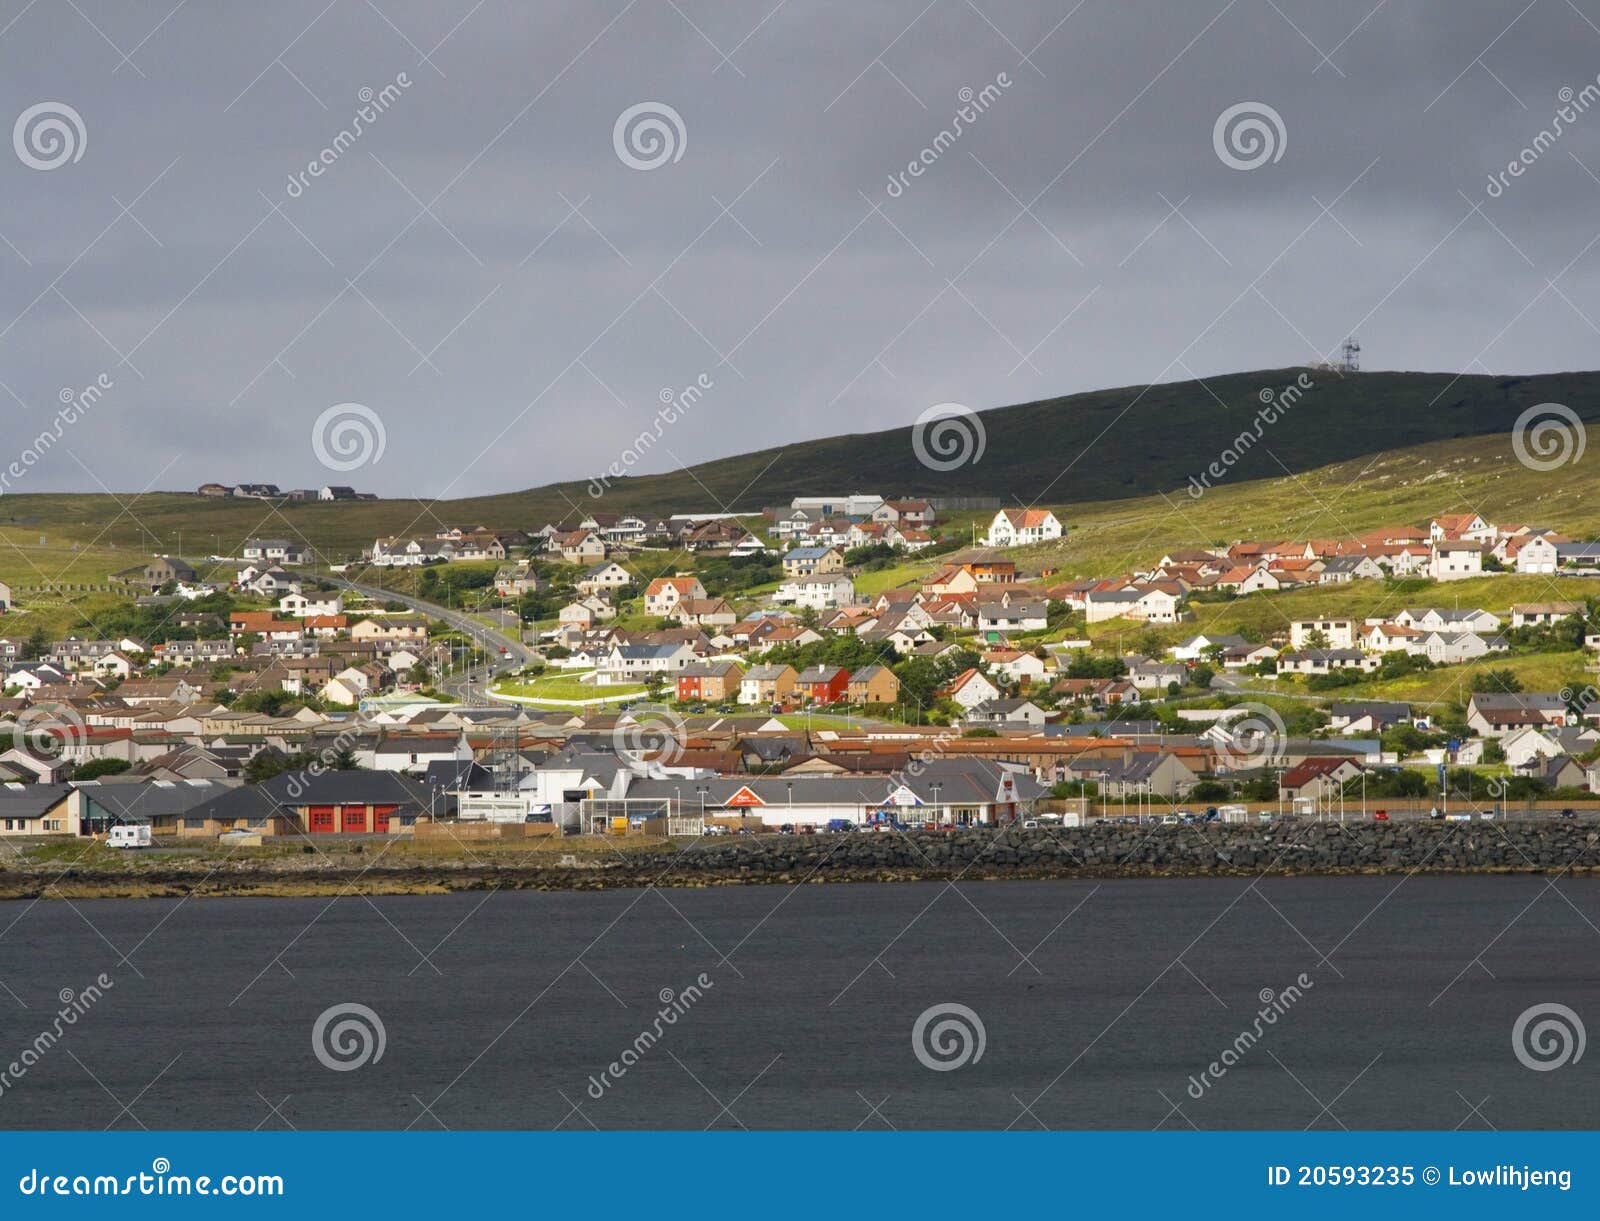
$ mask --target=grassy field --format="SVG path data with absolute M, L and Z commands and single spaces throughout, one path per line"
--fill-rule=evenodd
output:
M 1061 578 L 1114 575 L 1149 565 L 1168 549 L 1220 545 L 1239 538 L 1344 538 L 1385 523 L 1423 523 L 1438 513 L 1474 509 L 1497 521 L 1550 525 L 1578 538 L 1600 536 L 1600 465 L 1578 463 L 1548 474 L 1529 470 L 1516 461 L 1507 435 L 1468 435 L 1315 466 L 1315 457 L 1334 458 L 1353 445 L 1403 444 L 1411 432 L 1441 425 L 1415 423 L 1405 409 L 1426 392 L 1431 399 L 1450 381 L 1438 376 L 1372 374 L 1331 384 L 1354 414 L 1334 421 L 1343 432 L 1337 444 L 1325 436 L 1326 402 L 1270 432 L 1253 454 L 1274 453 L 1293 473 L 1246 481 L 1256 468 L 1244 462 L 1220 485 L 1193 499 L 1186 491 L 1133 493 L 1170 482 L 1163 473 L 1179 460 L 1199 469 L 1211 459 L 1184 386 L 1162 387 L 1140 403 L 1163 403 L 1176 412 L 1160 437 L 1115 429 L 1092 467 L 1145 473 L 1107 490 L 1104 475 L 1074 468 L 1066 479 L 1036 479 L 1025 465 L 1007 473 L 1006 488 L 1017 497 L 1041 492 L 1070 529 L 1065 539 L 1013 552 L 1025 574 L 1054 569 Z M 12 584 L 19 606 L 3 633 L 24 636 L 37 624 L 55 636 L 91 618 L 109 595 L 40 589 L 63 584 L 103 585 L 108 575 L 162 550 L 182 554 L 205 573 L 209 554 L 236 554 L 246 537 L 274 536 L 310 542 L 323 557 L 344 559 L 381 534 L 430 531 L 441 523 L 531 528 L 570 509 L 548 509 L 543 492 L 432 504 L 403 500 L 280 506 L 160 492 L 119 501 L 101 495 L 25 495 L 0 498 L 0 579 Z M 1399 594 L 1375 582 L 1195 605 L 1196 620 L 1170 635 L 1200 630 L 1270 632 L 1297 616 L 1321 612 L 1366 616 L 1389 612 L 1408 601 L 1443 601 L 1501 609 L 1512 601 L 1582 596 L 1595 586 L 1579 581 L 1507 577 L 1455 584 L 1428 594 Z M 1528 397 L 1568 403 L 1582 415 L 1600 415 L 1593 374 L 1507 382 L 1465 377 L 1453 385 L 1434 413 L 1458 433 L 1475 433 Z M 1114 394 L 987 413 L 989 449 L 979 467 L 988 468 L 1007 452 L 1000 444 L 1021 414 L 1032 451 L 1053 452 L 1076 434 L 1078 415 L 1099 420 Z M 861 596 L 914 584 L 944 559 L 937 555 L 857 577 Z M 691 558 L 680 552 L 645 552 L 624 561 L 641 578 L 690 566 Z M 1111 645 L 1140 636 L 1143 627 L 1106 624 L 1092 634 Z M 421 592 L 416 569 L 380 573 L 387 588 Z M 1288 380 L 1281 371 L 1222 380 L 1238 390 Z M 693 488 L 662 508 L 704 508 L 705 492 Z M 791 483 L 779 481 L 753 494 L 770 503 L 787 497 Z M 845 480 L 852 486 L 869 486 L 878 468 L 868 462 Z M 960 513 L 946 527 L 965 537 L 981 514 Z M 824 465 L 804 484 L 809 491 L 827 485 Z M 645 479 L 622 481 L 615 508 L 631 503 L 622 493 Z M 839 438 L 814 445 L 826 449 L 862 439 Z M 924 486 L 908 478 L 883 490 Z M 1398 418 L 1375 426 L 1374 415 Z
M 593 676 L 593 670 L 575 670 L 571 671 L 551 671 L 536 678 L 521 680 L 504 680 L 496 684 L 494 690 L 500 694 L 536 700 L 561 701 L 597 701 L 603 698 L 636 697 L 645 695 L 646 688 L 642 685 L 613 685 L 599 686 L 581 681 L 582 676 Z

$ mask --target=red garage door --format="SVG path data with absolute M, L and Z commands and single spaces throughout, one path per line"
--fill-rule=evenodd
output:
M 332 833 L 337 830 L 336 819 L 336 808 L 332 806 L 310 806 L 308 812 L 308 830 L 312 833 Z
M 399 807 L 395 805 L 381 805 L 373 807 L 374 832 L 381 834 L 387 833 L 390 829 L 390 819 Z
M 342 811 L 342 830 L 347 833 L 363 833 L 367 830 L 366 807 L 362 805 L 345 805 Z

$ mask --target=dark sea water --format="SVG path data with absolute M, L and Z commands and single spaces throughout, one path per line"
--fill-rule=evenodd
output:
M 0 1128 L 555 1128 L 1008 1128 L 1599 1128 L 1600 1051 L 1546 1072 L 1524 1067 L 1513 1050 L 1513 1025 L 1531 1005 L 1559 1003 L 1600 1029 L 1600 882 L 1516 877 L 1300 879 L 861 885 L 323 899 L 87 901 L 0 904 L 0 1070 L 51 1027 L 62 989 L 81 990 L 104 972 L 114 986 L 0 1094 Z M 920 1014 L 943 1003 L 968 1006 L 984 1027 L 983 1055 L 951 1071 L 932 1071 L 916 1056 L 911 1035 Z M 313 1026 L 326 1009 L 365 1004 L 384 1026 L 383 1056 L 351 1071 L 331 1071 L 314 1054 Z M 1189 1083 L 1256 1021 L 1264 989 L 1278 995 L 1303 972 L 1312 982 L 1197 1100 Z M 591 1085 L 656 1020 L 662 991 L 680 994 L 703 974 L 710 983 L 617 1080 Z

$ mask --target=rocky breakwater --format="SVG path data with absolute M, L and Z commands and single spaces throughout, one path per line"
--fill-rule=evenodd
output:
M 786 880 L 892 880 L 917 878 L 1104 877 L 1442 872 L 1583 872 L 1600 868 L 1600 823 L 1549 820 L 1537 822 L 1292 823 L 1148 828 L 1104 824 L 1078 829 L 972 829 L 942 833 L 860 833 L 821 837 L 775 837 L 697 844 L 674 859 L 663 881 Z
M 578 890 L 649 886 L 696 887 L 740 884 L 939 880 L 1445 873 L 1592 873 L 1600 871 L 1600 820 L 1541 820 L 1494 822 L 1295 823 L 1142 827 L 1103 824 L 1082 828 L 973 828 L 950 832 L 853 833 L 815 836 L 761 835 L 679 841 L 615 852 L 500 854 L 477 851 L 402 859 L 355 849 L 256 857 L 208 852 L 141 859 L 123 858 L 61 868 L 53 862 L 0 861 L 0 899 L 256 895 L 428 894 L 505 888 Z

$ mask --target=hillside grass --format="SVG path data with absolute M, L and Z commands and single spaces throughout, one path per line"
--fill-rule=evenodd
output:
M 536 678 L 503 680 L 495 684 L 493 689 L 496 693 L 538 700 L 599 702 L 603 699 L 644 696 L 646 689 L 643 685 L 613 685 L 599 686 L 581 681 L 584 676 L 593 677 L 594 670 L 575 670 L 571 671 L 552 671 Z

